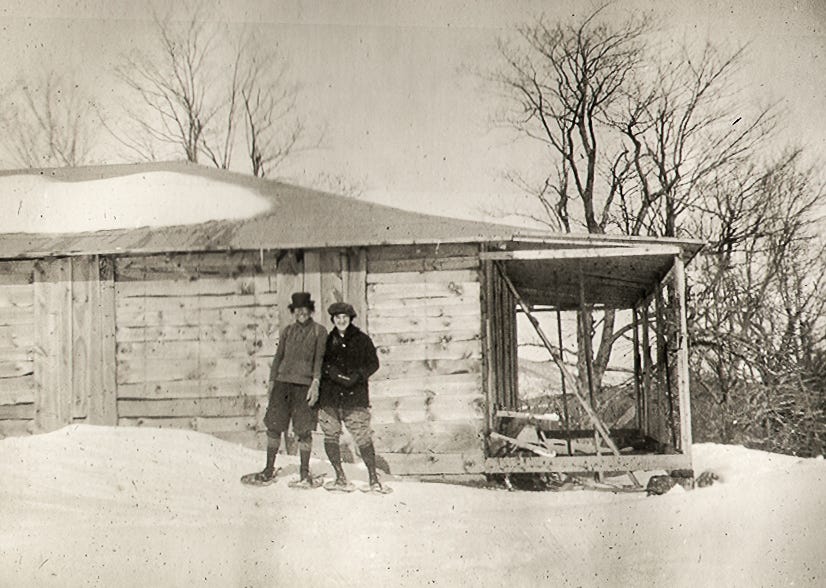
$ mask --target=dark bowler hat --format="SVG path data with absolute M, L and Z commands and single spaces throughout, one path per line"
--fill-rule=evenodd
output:
M 328 311 L 331 317 L 335 316 L 339 314 L 345 314 L 349 316 L 351 320 L 357 316 L 356 312 L 351 304 L 343 302 L 335 302 L 329 306 Z
M 311 312 L 315 310 L 315 302 L 311 298 L 311 294 L 306 292 L 296 292 L 291 295 L 292 302 L 288 306 L 289 310 L 293 311 L 298 308 L 308 308 Z

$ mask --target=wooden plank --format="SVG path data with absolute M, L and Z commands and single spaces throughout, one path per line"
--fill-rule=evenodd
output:
M 16 360 L 11 358 L 9 359 L 0 359 L 0 380 L 5 379 L 16 379 L 34 374 L 35 366 L 33 359 L 20 359 Z
M 479 281 L 479 272 L 475 269 L 459 269 L 461 270 L 433 271 L 417 271 L 374 273 L 369 274 L 366 278 L 367 284 L 408 284 L 431 283 L 447 283 L 454 282 L 458 283 Z
M 255 431 L 255 417 L 235 416 L 237 417 L 195 417 L 157 418 L 118 418 L 118 426 L 150 427 L 165 428 L 186 429 L 209 433 L 236 431 Z
M 672 257 L 680 254 L 680 248 L 672 245 L 649 245 L 645 246 L 619 247 L 578 248 L 566 249 L 549 249 L 482 252 L 479 259 L 492 261 L 521 260 L 548 260 L 597 258 L 601 259 L 616 258 L 625 258 L 630 259 L 648 256 Z
M 378 302 L 374 301 L 368 304 L 368 313 L 370 317 L 383 318 L 408 317 L 412 315 L 438 317 L 455 317 L 480 314 L 480 301 L 474 297 L 448 298 L 439 298 L 435 297 L 424 299 L 388 300 Z
M 164 381 L 148 381 L 118 385 L 118 400 L 143 399 L 209 398 L 231 396 L 249 396 L 266 395 L 267 383 L 267 376 L 263 372 L 260 377 L 253 376 L 240 378 Z
M 138 280 L 151 280 L 173 278 L 187 280 L 193 278 L 197 279 L 208 276 L 227 277 L 248 276 L 261 269 L 261 256 L 259 252 L 245 251 L 224 251 L 213 253 L 196 253 L 160 254 L 117 258 L 116 264 L 116 275 L 119 282 Z M 264 256 L 265 264 L 270 263 L 273 253 L 267 252 Z
M 253 330 L 247 341 L 242 339 L 225 341 L 166 341 L 144 342 L 122 342 L 117 344 L 117 354 L 119 360 L 124 359 L 128 360 L 142 357 L 149 358 L 182 359 L 211 358 L 237 358 L 242 360 L 258 355 L 264 343 L 257 339 Z M 270 354 L 274 351 L 274 345 Z
M 24 403 L 33 403 L 35 398 L 34 379 L 33 372 L 24 376 L 13 378 L 6 378 L 0 379 L 0 405 L 8 405 Z
M 34 268 L 35 264 L 34 260 L 15 260 L 13 261 L 0 261 L 0 286 L 13 285 L 25 285 L 34 283 Z
M 25 309 L 33 312 L 33 306 L 34 302 L 33 293 L 33 288 L 31 284 L 10 284 L 4 285 L 0 284 L 0 308 L 12 308 Z
M 407 260 L 419 258 L 440 258 L 470 256 L 476 256 L 479 247 L 476 243 L 447 243 L 443 244 L 419 244 L 384 246 L 373 246 L 368 248 L 368 262 L 387 260 Z
M 395 379 L 386 379 L 370 380 L 370 397 L 384 396 L 385 397 L 404 396 L 413 392 L 430 392 L 440 394 L 470 394 L 481 391 L 481 378 L 479 372 L 475 373 L 464 373 L 449 375 L 439 375 L 427 377 L 418 377 Z
M 369 330 L 369 318 L 367 296 L 367 249 L 360 248 L 350 251 L 346 257 L 347 268 L 342 273 L 345 300 L 353 306 L 357 314 L 356 323 L 362 326 L 365 330 Z
M 254 279 L 258 276 L 248 275 L 244 275 L 236 277 L 200 277 L 192 279 L 168 279 L 140 280 L 117 282 L 116 289 L 117 298 L 144 297 L 206 296 L 218 296 L 264 294 L 271 292 L 269 280 L 261 281 Z
M 163 376 L 168 380 L 185 380 L 243 378 L 255 373 L 256 368 L 255 359 L 251 358 L 244 359 L 228 358 L 192 358 L 188 359 L 174 358 L 157 358 L 132 357 L 119 359 L 117 363 L 117 384 L 137 383 L 147 380 L 149 376 Z
M 282 327 L 291 323 L 293 319 L 289 308 L 292 293 L 301 291 L 303 287 L 303 264 L 299 262 L 293 252 L 287 252 L 278 264 L 276 281 L 277 283 L 277 308 L 278 324 Z
M 474 255 L 468 256 L 436 258 L 418 258 L 391 260 L 380 260 L 372 261 L 368 259 L 367 267 L 368 275 L 373 273 L 380 274 L 399 272 L 447 271 L 469 269 L 478 269 L 480 260 Z
M 444 474 L 448 475 L 477 474 L 484 472 L 485 459 L 481 452 L 470 452 L 466 453 L 415 453 L 411 454 L 389 453 L 381 453 L 380 457 L 388 467 L 390 475 L 433 475 Z
M 278 315 L 282 313 L 281 307 L 271 306 L 251 306 L 243 308 L 201 309 L 197 308 L 180 308 L 150 312 L 139 309 L 134 309 L 129 311 L 121 310 L 117 312 L 118 327 L 183 326 L 198 326 L 203 324 L 222 325 L 253 324 L 266 321 L 276 323 Z M 289 317 L 288 308 L 286 312 Z
M 468 281 L 466 282 L 424 283 L 396 284 L 374 283 L 367 285 L 367 299 L 369 304 L 378 304 L 385 300 L 428 299 L 437 297 L 452 298 L 460 298 L 465 297 L 479 301 L 480 286 L 478 281 Z
M 480 314 L 452 317 L 447 316 L 437 317 L 420 316 L 400 317 L 396 318 L 374 317 L 371 313 L 369 322 L 371 335 L 375 334 L 427 332 L 441 332 L 447 334 L 456 331 L 464 331 L 481 328 L 481 318 Z
M 117 409 L 116 402 L 117 396 L 116 321 L 115 307 L 116 301 L 113 260 L 110 258 L 98 257 L 98 284 L 97 291 L 94 295 L 97 307 L 95 314 L 98 323 L 93 327 L 98 336 L 100 344 L 95 353 L 99 367 L 99 372 L 94 381 L 94 391 L 89 398 L 89 423 L 111 426 L 117 424 Z
M 98 292 L 99 286 L 97 279 L 98 274 L 97 257 L 81 257 L 71 258 L 72 278 L 71 346 L 72 360 L 71 368 L 72 414 L 73 419 L 83 418 L 87 416 L 89 395 L 93 393 L 93 376 L 98 367 L 99 359 L 94 348 L 98 347 L 99 335 L 92 325 L 97 323 L 92 314 L 98 310 L 92 307 L 92 291 Z M 92 360 L 98 357 L 98 363 Z
M 410 361 L 390 361 L 384 362 L 374 376 L 372 376 L 371 381 L 376 380 L 436 376 L 456 374 L 478 374 L 481 370 L 481 361 L 477 359 L 463 359 L 461 360 L 432 360 Z
M 377 347 L 378 356 L 381 362 L 388 361 L 416 360 L 473 359 L 480 359 L 482 351 L 479 339 L 471 341 L 447 341 L 436 343 L 419 343 L 413 342 L 396 345 L 382 345 Z
M 483 445 L 481 437 L 481 432 L 484 422 L 480 419 L 474 422 L 468 420 L 457 422 L 396 423 L 378 424 L 373 425 L 374 435 L 374 442 L 377 452 L 384 454 L 391 453 L 460 453 L 480 451 Z
M 0 349 L 24 349 L 33 347 L 35 338 L 34 335 L 34 308 L 32 308 L 30 323 L 22 325 L 0 325 Z
M 118 313 L 141 312 L 151 313 L 158 312 L 173 312 L 183 309 L 236 309 L 253 308 L 277 305 L 277 297 L 275 293 L 263 293 L 258 295 L 250 293 L 251 294 L 224 294 L 220 295 L 168 296 L 122 297 L 117 299 L 117 309 Z
M 568 456 L 562 455 L 551 458 L 541 457 L 523 457 L 489 458 L 485 459 L 485 472 L 490 473 L 544 472 L 622 472 L 685 469 L 691 469 L 690 455 L 676 454 L 606 455 L 599 456 L 594 455 L 580 456 Z
M 34 419 L 35 407 L 33 402 L 29 403 L 8 405 L 0 404 L 0 420 L 17 419 Z
M 372 423 L 377 424 L 442 422 L 460 422 L 470 420 L 477 420 L 484 417 L 484 397 L 477 391 L 463 395 L 428 392 L 412 393 L 406 396 L 387 397 L 371 396 L 372 413 Z
M 649 302 L 642 307 L 642 323 L 641 327 L 643 372 L 642 376 L 642 431 L 648 436 L 652 436 L 651 417 L 651 407 L 653 391 L 652 388 L 652 378 L 653 366 L 650 342 L 650 327 Z
M 187 342 L 256 341 L 255 345 L 265 346 L 272 340 L 273 350 L 278 334 L 278 326 L 276 320 L 259 323 L 248 321 L 241 321 L 234 324 L 168 325 L 138 326 L 119 326 L 116 333 L 116 339 L 118 343 L 166 342 Z
M 72 404 L 71 337 L 72 318 L 71 281 L 71 262 L 67 257 L 40 261 L 36 267 L 35 284 L 36 351 L 34 365 L 36 388 L 35 402 L 36 408 L 36 427 L 42 431 L 50 431 L 71 422 Z
M 34 431 L 34 420 L 30 419 L 10 419 L 8 420 L 0 420 L 0 439 L 5 437 L 22 436 L 31 435 Z
M 244 397 L 231 397 L 195 398 L 163 400 L 118 400 L 117 405 L 119 416 L 124 418 L 129 417 L 151 417 L 218 416 L 222 417 L 255 415 L 261 403 L 266 403 L 266 397 L 262 396 L 256 397 L 252 396 Z
M 321 281 L 321 293 L 320 298 L 316 298 L 317 304 L 316 320 L 325 326 L 330 324 L 327 309 L 332 303 L 341 301 L 345 299 L 344 278 L 344 271 L 347 261 L 346 255 L 338 249 L 327 249 L 321 252 L 320 259 Z
M 692 449 L 691 414 L 689 383 L 689 369 L 688 330 L 687 323 L 685 267 L 682 258 L 678 254 L 674 261 L 674 285 L 677 319 L 679 325 L 677 359 L 677 371 L 680 425 L 680 441 L 679 450 L 690 458 Z
M 0 307 L 0 324 L 8 326 L 17 326 L 23 328 L 29 327 L 33 324 L 32 309 L 14 306 L 16 307 Z
M 317 305 L 322 301 L 321 257 L 320 251 L 305 251 L 303 261 L 303 291 L 309 292 Z M 315 309 L 318 311 L 324 307 Z
M 438 344 L 443 346 L 453 342 L 460 342 L 481 341 L 481 331 L 477 328 L 460 331 L 438 331 L 424 332 L 420 331 L 408 333 L 379 333 L 371 335 L 374 345 L 378 346 L 393 346 L 411 344 Z

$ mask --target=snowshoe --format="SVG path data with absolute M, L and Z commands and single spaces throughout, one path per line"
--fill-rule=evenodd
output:
M 388 494 L 393 492 L 392 488 L 386 485 L 384 485 L 378 482 L 373 482 L 366 486 L 359 487 L 362 492 L 376 494 Z
M 246 485 L 257 486 L 266 486 L 277 482 L 277 475 L 281 468 L 277 468 L 272 472 L 262 471 L 243 475 L 241 478 L 241 482 Z
M 309 476 L 303 479 L 293 480 L 288 483 L 288 487 L 298 489 L 313 489 L 321 487 L 324 483 L 324 476 L 323 474 L 319 476 Z
M 336 492 L 352 492 L 356 490 L 356 486 L 352 483 L 346 480 L 331 480 L 323 484 L 324 489 L 329 491 Z

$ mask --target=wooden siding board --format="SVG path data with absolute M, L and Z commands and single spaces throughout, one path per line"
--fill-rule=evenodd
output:
M 261 403 L 266 403 L 267 398 L 263 396 L 235 396 L 231 397 L 212 397 L 176 399 L 140 400 L 118 400 L 118 413 L 121 418 L 138 417 L 149 417 L 153 418 L 168 417 L 213 417 L 248 416 L 255 415 Z
M 367 251 L 363 247 L 349 251 L 346 257 L 347 267 L 343 273 L 344 299 L 353 306 L 357 316 L 356 323 L 361 325 L 366 329 L 370 329 L 367 322 L 368 316 L 367 285 Z
M 373 425 L 376 451 L 383 454 L 394 453 L 428 453 L 432 454 L 449 453 L 481 452 L 483 419 L 474 420 L 465 420 L 448 422 L 400 423 L 382 423 Z
M 254 396 L 266 393 L 267 375 L 261 372 L 259 377 L 234 378 L 197 380 L 149 381 L 119 385 L 118 396 L 119 400 L 126 400 L 145 399 L 152 400 L 184 398 L 207 398 L 233 396 Z
M 71 262 L 69 258 L 56 258 L 48 260 L 41 260 L 36 268 L 35 287 L 36 351 L 35 357 L 36 403 L 36 425 L 39 430 L 49 431 L 71 422 L 72 404 L 72 373 L 71 369 L 72 313 Z

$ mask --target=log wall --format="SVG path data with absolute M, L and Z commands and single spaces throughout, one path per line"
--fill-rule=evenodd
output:
M 485 404 L 482 383 L 482 343 L 479 266 L 477 246 L 445 245 L 439 247 L 407 246 L 368 249 L 367 262 L 367 329 L 377 348 L 381 367 L 369 381 L 376 448 L 395 474 L 462 473 L 466 463 L 482 459 Z

